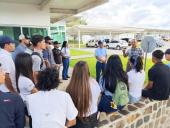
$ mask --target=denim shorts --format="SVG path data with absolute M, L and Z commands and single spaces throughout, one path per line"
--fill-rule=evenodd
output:
M 140 97 L 136 98 L 130 95 L 129 96 L 129 103 L 135 103 L 140 102 L 138 101 L 142 98 Z

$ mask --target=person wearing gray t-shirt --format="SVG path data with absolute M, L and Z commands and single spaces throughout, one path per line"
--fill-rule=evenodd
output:
M 42 50 L 45 49 L 45 41 L 43 36 L 39 35 L 34 35 L 31 40 L 32 43 L 34 48 L 32 55 L 33 65 L 34 83 L 35 81 L 35 83 L 37 82 L 36 78 L 38 74 L 38 72 L 42 70 L 42 69 L 46 69 L 44 68 L 48 65 L 46 60 L 43 59 L 43 55 Z
M 144 54 L 143 50 L 141 48 L 137 47 L 138 45 L 136 40 L 134 38 L 131 42 L 132 47 L 131 48 L 126 50 L 127 49 L 123 49 L 123 56 L 126 57 L 128 56 L 128 59 L 130 59 L 132 56 L 137 56 L 135 57 L 140 56 L 142 58 L 143 58 L 143 54 Z M 129 63 L 129 60 L 128 61 L 126 68 L 126 72 L 130 71 L 131 69 L 131 67 Z

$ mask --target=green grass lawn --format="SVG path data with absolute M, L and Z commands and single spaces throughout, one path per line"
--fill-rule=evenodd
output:
M 92 52 L 82 51 L 80 50 L 70 49 L 71 56 L 76 56 L 83 55 L 87 55 L 94 54 Z
M 96 76 L 96 67 L 95 69 L 96 65 L 96 59 L 94 58 L 84 58 L 86 59 L 81 59 L 71 60 L 70 66 L 73 67 L 74 67 L 74 66 L 78 61 L 82 60 L 87 62 L 90 70 L 91 76 L 95 78 Z M 151 68 L 153 64 L 151 59 L 149 59 L 147 60 L 146 69 L 146 82 L 148 79 L 148 74 L 147 76 L 148 72 L 148 68 L 149 70 Z M 127 60 L 129 59 L 122 57 L 124 56 L 120 56 L 123 64 L 123 68 L 126 69 Z

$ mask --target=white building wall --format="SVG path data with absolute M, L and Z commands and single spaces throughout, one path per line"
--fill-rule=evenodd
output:
M 41 8 L 37 5 L 32 5 L 26 4 L 28 5 L 23 4 L 5 3 L 0 2 L 0 26 L 22 26 L 39 27 L 46 27 L 50 26 L 50 19 L 49 8 L 47 7 L 42 10 L 39 9 Z

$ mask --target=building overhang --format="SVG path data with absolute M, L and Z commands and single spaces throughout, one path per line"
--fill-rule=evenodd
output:
M 109 1 L 107 0 L 0 0 L 0 2 L 12 4 L 35 5 L 33 6 L 37 5 L 40 10 L 43 10 L 48 8 L 49 13 L 50 17 L 50 22 L 53 23 L 57 22 L 58 21 L 62 20 L 66 18 L 77 14 L 84 11 L 88 10 L 97 6 L 105 3 Z
M 80 31 L 81 35 L 104 35 L 115 34 L 132 33 L 146 33 L 144 32 L 149 33 L 170 33 L 170 30 L 164 29 L 147 28 L 133 27 L 117 26 L 97 26 L 81 25 L 77 25 L 67 29 L 67 34 L 72 35 L 77 35 Z

